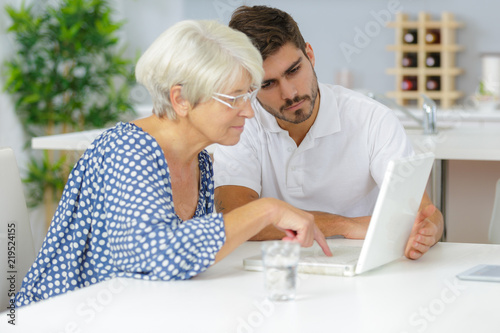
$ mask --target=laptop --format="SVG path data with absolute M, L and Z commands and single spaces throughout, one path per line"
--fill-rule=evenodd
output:
M 330 246 L 334 257 L 325 256 L 319 246 L 315 245 L 315 249 L 302 249 L 297 272 L 304 273 L 343 276 L 354 276 L 376 268 L 393 261 L 403 256 L 405 247 L 411 232 L 429 177 L 434 160 L 434 153 L 425 153 L 390 161 L 387 168 L 374 209 L 364 242 L 361 246 Z M 262 271 L 263 267 L 261 255 L 258 255 L 244 259 L 243 263 L 245 270 Z
M 21 180 L 13 150 L 9 148 L 4 148 L 0 147 L 0 312 L 4 311 L 10 305 L 9 299 L 15 292 L 19 291 L 22 281 L 28 270 L 35 260 L 35 255 L 28 212 L 23 192 Z

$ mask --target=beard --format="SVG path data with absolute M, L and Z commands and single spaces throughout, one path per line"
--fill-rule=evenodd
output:
M 303 122 L 310 118 L 313 112 L 314 107 L 317 96 L 319 91 L 317 77 L 315 72 L 313 68 L 313 73 L 314 75 L 310 85 L 311 86 L 311 90 L 309 94 L 294 97 L 293 99 L 286 99 L 284 104 L 278 110 L 268 105 L 263 103 L 259 99 L 259 102 L 264 109 L 272 115 L 278 119 L 294 124 L 298 124 Z M 307 109 L 307 104 L 299 109 L 295 111 L 290 115 L 285 114 L 287 108 L 293 105 L 303 101 L 309 101 L 310 105 Z

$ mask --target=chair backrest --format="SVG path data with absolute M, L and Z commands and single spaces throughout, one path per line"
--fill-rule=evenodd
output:
M 494 202 L 492 214 L 490 224 L 488 238 L 490 243 L 500 244 L 500 178 L 496 184 L 496 189 Z
M 33 263 L 35 258 L 35 253 L 33 243 L 29 218 L 19 173 L 14 154 L 11 148 L 0 148 L 0 312 L 2 312 L 10 305 L 9 300 L 10 296 L 19 291 L 22 281 L 28 270 Z

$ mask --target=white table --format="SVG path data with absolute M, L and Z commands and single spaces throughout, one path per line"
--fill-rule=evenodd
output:
M 369 333 L 458 332 L 498 332 L 500 328 L 499 304 L 500 300 L 500 283 L 462 281 L 455 278 L 456 274 L 479 263 L 500 264 L 500 245 L 439 243 L 421 259 L 414 261 L 403 258 L 362 275 L 350 278 L 315 275 L 299 275 L 297 300 L 288 302 L 271 302 L 265 299 L 262 273 L 245 271 L 242 266 L 242 259 L 259 252 L 260 242 L 247 242 L 221 262 L 189 281 L 156 282 L 128 279 L 114 279 L 25 307 L 17 310 L 17 332 L 216 332 L 365 332 Z M 8 332 L 5 314 L 1 314 L 0 332 Z M 360 241 L 331 238 L 330 243 L 346 243 L 355 244 Z
M 460 127 L 441 130 L 437 135 L 424 135 L 421 130 L 407 129 L 407 134 L 411 141 L 416 151 L 432 151 L 436 154 L 436 159 L 445 160 L 470 160 L 493 161 L 500 161 L 500 123 L 498 127 L 477 128 L 467 127 Z
M 95 129 L 86 131 L 70 133 L 55 135 L 36 137 L 32 138 L 32 148 L 35 149 L 60 150 L 73 150 L 82 151 L 86 150 L 98 135 L 102 133 L 106 129 Z
M 107 129 L 96 129 L 86 131 L 63 134 L 37 137 L 32 138 L 32 148 L 35 149 L 60 150 L 64 150 L 85 151 L 98 135 L 105 131 Z M 216 145 L 211 145 L 206 148 L 209 153 L 213 153 Z

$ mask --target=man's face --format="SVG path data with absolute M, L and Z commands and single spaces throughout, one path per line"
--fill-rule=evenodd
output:
M 288 43 L 283 46 L 274 54 L 270 56 L 264 61 L 263 65 L 265 73 L 262 85 L 257 97 L 263 108 L 278 119 L 294 124 L 298 124 L 303 122 L 310 118 L 314 110 L 316 100 L 318 93 L 318 84 L 316 75 L 313 68 L 314 62 L 314 54 L 309 44 L 306 47 L 306 55 L 291 43 Z

